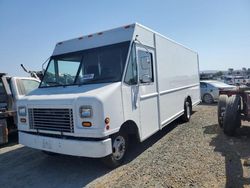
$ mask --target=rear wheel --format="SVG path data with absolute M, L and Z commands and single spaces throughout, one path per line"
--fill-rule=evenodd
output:
M 220 127 L 223 127 L 223 123 L 224 115 L 226 108 L 227 101 L 228 97 L 227 95 L 220 95 L 219 98 L 217 109 L 218 122 Z
M 112 168 L 114 168 L 120 166 L 123 162 L 127 151 L 128 145 L 128 139 L 127 134 L 126 134 L 122 132 L 118 132 L 118 133 L 112 136 L 112 154 L 104 158 L 103 159 L 104 164 L 109 167 Z
M 208 104 L 212 104 L 214 101 L 213 96 L 210 94 L 208 93 L 203 96 L 203 101 Z
M 240 127 L 241 125 L 241 120 L 240 116 L 241 110 L 241 99 L 239 95 L 234 95 L 230 97 L 229 96 L 227 103 L 225 112 L 224 119 L 223 123 L 224 133 L 229 136 L 233 136 L 235 133 L 236 129 Z
M 182 119 L 184 122 L 188 122 L 190 120 L 192 112 L 192 105 L 190 101 L 191 100 L 185 100 L 184 107 L 184 115 L 183 113 Z

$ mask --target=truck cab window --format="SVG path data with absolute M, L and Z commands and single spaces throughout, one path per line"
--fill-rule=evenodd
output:
M 138 50 L 138 57 L 139 71 L 139 75 L 140 83 L 149 83 L 154 81 L 153 76 L 153 68 L 152 53 L 146 51 L 140 50 Z
M 137 84 L 137 76 L 138 78 L 137 69 L 136 58 L 135 53 L 135 49 L 133 45 L 131 50 L 128 64 L 125 77 L 124 82 L 129 85 L 133 85 Z
M 22 79 L 18 79 L 17 82 L 17 84 L 19 95 L 26 95 L 35 89 L 38 88 L 38 87 L 40 83 L 40 82 L 34 80 Z

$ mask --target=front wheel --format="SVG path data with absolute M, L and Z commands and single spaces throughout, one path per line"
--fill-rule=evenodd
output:
M 114 168 L 120 166 L 123 162 L 127 151 L 128 145 L 128 138 L 126 134 L 121 132 L 118 132 L 118 133 L 112 136 L 112 154 L 111 154 L 102 159 L 105 165 L 111 168 Z

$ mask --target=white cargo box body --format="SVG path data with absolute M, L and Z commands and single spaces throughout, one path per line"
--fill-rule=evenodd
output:
M 112 153 L 112 143 L 110 136 L 129 126 L 134 126 L 128 131 L 136 131 L 141 142 L 177 118 L 184 114 L 184 107 L 187 101 L 193 106 L 200 102 L 199 72 L 198 57 L 197 53 L 151 30 L 137 23 L 131 25 L 97 33 L 58 43 L 56 46 L 51 59 L 61 57 L 65 55 L 84 53 L 89 50 L 116 44 L 122 44 L 129 43 L 124 66 L 120 67 L 122 72 L 121 79 L 117 81 L 108 83 L 96 83 L 84 85 L 77 84 L 76 80 L 70 85 L 65 85 L 54 87 L 42 87 L 30 94 L 19 102 L 19 106 L 25 107 L 28 113 L 26 114 L 27 122 L 24 123 L 20 121 L 21 115 L 19 119 L 20 143 L 35 148 L 59 153 L 91 157 L 103 157 Z M 47 129 L 42 125 L 35 127 L 35 122 L 31 122 L 37 109 L 47 110 L 48 109 L 71 109 L 72 120 L 71 131 L 66 132 L 60 129 L 54 130 L 48 128 L 49 124 L 45 126 Z M 83 119 L 79 114 L 79 110 L 83 106 L 91 106 L 92 110 L 92 117 Z M 93 126 L 87 127 L 81 126 L 83 121 L 91 122 Z M 88 79 L 93 79 L 94 74 L 87 74 Z M 104 121 L 107 117 L 111 120 L 107 125 Z M 100 64 L 98 69 L 99 73 L 103 71 Z M 71 149 L 74 144 L 78 148 Z M 84 152 L 82 145 L 87 149 Z M 126 79 L 132 77 L 137 79 Z

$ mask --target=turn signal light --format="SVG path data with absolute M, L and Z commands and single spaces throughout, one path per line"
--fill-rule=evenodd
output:
M 110 118 L 108 117 L 106 117 L 104 122 L 106 123 L 104 124 L 109 124 L 110 122 Z
M 82 122 L 82 126 L 85 127 L 91 127 L 92 125 L 92 123 L 90 122 Z
M 106 130 L 109 130 L 110 128 L 110 124 L 109 126 L 110 120 L 109 116 L 108 118 L 107 116 L 104 121 L 105 123 Z
M 110 128 L 110 126 L 108 125 L 106 125 L 106 130 L 109 130 Z

